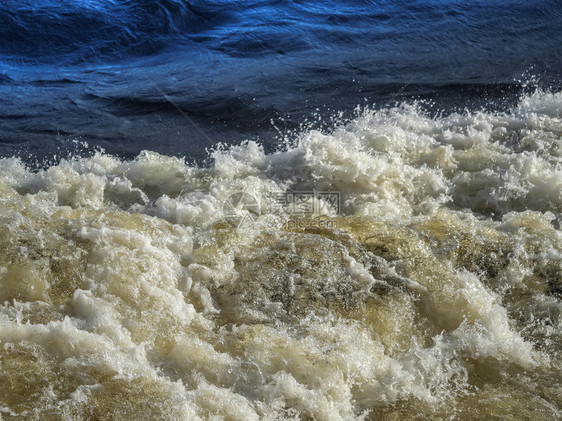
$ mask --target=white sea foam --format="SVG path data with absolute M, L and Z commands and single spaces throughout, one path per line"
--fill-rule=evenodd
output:
M 145 151 L 132 162 L 101 154 L 69 160 L 35 173 L 13 158 L 0 160 L 0 302 L 1 412 L 41 418 L 50 413 L 62 418 L 90 417 L 188 419 L 358 419 L 391 414 L 462 414 L 471 409 L 472 399 L 493 399 L 512 393 L 520 411 L 539 411 L 547 420 L 557 417 L 556 382 L 547 373 L 560 373 L 560 297 L 562 266 L 562 93 L 538 93 L 524 98 L 516 108 L 504 114 L 477 112 L 430 118 L 416 105 L 367 112 L 330 133 L 304 132 L 289 149 L 268 155 L 254 141 L 213 152 L 214 166 L 200 169 L 176 158 Z M 288 191 L 339 191 L 341 202 L 336 228 L 281 229 L 282 213 L 262 206 L 268 197 Z M 246 192 L 262 203 L 259 213 L 241 210 L 253 223 L 236 229 L 225 218 L 225 202 L 235 192 Z M 522 408 L 518 379 L 526 380 L 533 405 Z M 486 372 L 494 372 L 503 382 L 487 380 Z

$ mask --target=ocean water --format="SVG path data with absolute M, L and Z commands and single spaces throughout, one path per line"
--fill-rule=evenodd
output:
M 119 0 L 5 1 L 0 4 L 0 419 L 51 420 L 556 420 L 562 418 L 562 86 L 562 3 L 554 1 L 379 2 Z

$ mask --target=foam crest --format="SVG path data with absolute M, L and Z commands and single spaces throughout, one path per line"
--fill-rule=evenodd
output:
M 562 273 L 560 115 L 560 94 L 536 93 L 523 99 L 517 108 L 504 114 L 479 112 L 430 117 L 416 104 L 362 112 L 355 120 L 329 133 L 306 131 L 288 149 L 268 155 L 255 141 L 214 151 L 212 168 L 191 166 L 185 160 L 146 151 L 130 162 L 100 153 L 62 161 L 44 170 L 32 172 L 16 159 L 0 159 L 0 359 L 0 412 L 10 416 L 65 419 L 133 416 L 140 419 L 350 419 L 469 416 L 475 406 L 508 419 L 515 410 L 527 417 L 539 412 L 546 420 L 559 418 L 560 324 Z M 339 192 L 340 211 L 325 200 L 328 224 L 285 225 L 282 210 L 265 206 L 266 199 L 291 191 Z M 235 225 L 227 214 L 228 205 L 238 210 L 247 224 Z

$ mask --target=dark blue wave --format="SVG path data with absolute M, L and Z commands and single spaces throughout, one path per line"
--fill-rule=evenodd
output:
M 124 0 L 60 0 L 4 0 L 0 5 L 0 55 L 7 59 L 46 63 L 68 64 L 111 60 L 150 55 L 166 49 L 213 51 L 237 57 L 254 57 L 264 54 L 285 54 L 297 51 L 327 51 L 353 48 L 366 50 L 367 55 L 374 54 L 373 48 L 391 54 L 401 51 L 409 53 L 431 49 L 448 53 L 454 47 L 468 50 L 472 53 L 504 55 L 506 51 L 533 53 L 528 47 L 538 41 L 558 40 L 562 5 L 559 1 L 420 1 L 290 1 L 284 0 L 248 1 Z M 559 48 L 553 48 L 549 53 L 560 58 Z
M 179 107 L 218 142 L 235 142 L 248 137 L 269 138 L 281 124 L 292 130 L 314 114 L 353 110 L 359 104 L 377 104 L 412 98 L 436 99 L 445 112 L 470 106 L 491 108 L 507 105 L 515 100 L 526 82 L 557 91 L 562 85 L 562 1 L 481 0 L 379 1 L 355 0 L 248 0 L 236 1 L 214 0 L 1 0 L 0 5 L 0 157 L 25 147 L 48 154 L 52 145 L 69 139 L 84 138 L 115 153 L 134 155 L 142 148 L 189 155 L 204 155 L 207 139 L 197 140 L 201 133 L 177 111 Z
M 64 63 L 87 61 L 100 61 L 109 58 L 117 58 L 153 54 L 179 39 L 187 39 L 190 34 L 200 34 L 219 25 L 224 25 L 228 20 L 229 12 L 223 12 L 220 7 L 207 4 L 203 6 L 185 1 L 161 0 L 131 0 L 121 1 L 103 0 L 83 2 L 78 0 L 65 2 L 53 1 L 29 1 L 7 0 L 0 4 L 0 54 L 10 58 L 23 58 L 34 62 L 53 63 L 60 59 Z

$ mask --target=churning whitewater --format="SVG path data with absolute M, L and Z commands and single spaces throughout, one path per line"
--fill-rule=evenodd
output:
M 0 159 L 0 412 L 5 419 L 227 419 L 231 420 L 482 419 L 512 419 L 555 420 L 561 417 L 562 173 L 562 93 L 539 92 L 525 96 L 508 112 L 475 112 L 430 116 L 416 103 L 362 112 L 356 118 L 330 132 L 306 131 L 288 141 L 285 149 L 268 155 L 254 141 L 214 150 L 210 168 L 187 164 L 185 160 L 146 151 L 130 162 L 99 152 L 91 156 L 64 160 L 41 171 L 32 171 L 16 158 Z M 282 207 L 265 206 L 267 199 L 297 191 L 338 193 L 339 203 L 323 202 L 325 224 L 314 223 L 318 218 L 302 216 L 296 226 L 288 226 Z M 246 223 L 236 225 L 224 213 L 229 204 Z M 254 198 L 259 208 L 231 202 L 233 196 Z

